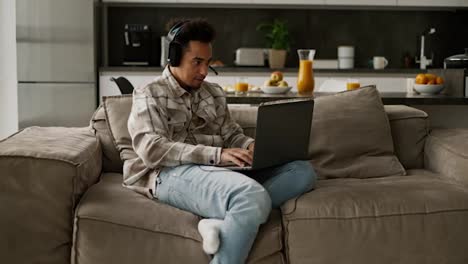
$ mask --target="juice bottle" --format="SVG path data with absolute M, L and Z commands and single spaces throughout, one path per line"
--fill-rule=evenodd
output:
M 303 49 L 298 49 L 299 61 L 299 69 L 297 85 L 299 93 L 313 93 L 315 83 L 313 73 L 313 59 L 315 54 L 315 50 Z

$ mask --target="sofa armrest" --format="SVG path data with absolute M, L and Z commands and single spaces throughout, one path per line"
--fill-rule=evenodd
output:
M 424 158 L 425 168 L 449 178 L 466 186 L 468 186 L 468 129 L 437 129 L 430 132 L 426 140 L 424 153 L 425 159 Z
M 93 133 L 87 128 L 30 127 L 19 132 L 0 142 L 0 211 L 2 215 L 0 219 L 0 254 L 4 263 L 68 263 L 70 258 L 74 210 L 82 194 L 99 179 L 101 169 L 102 157 L 101 148 Z

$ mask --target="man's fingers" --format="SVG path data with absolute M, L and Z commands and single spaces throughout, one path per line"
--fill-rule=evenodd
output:
M 239 148 L 232 148 L 230 149 L 223 149 L 221 157 L 223 163 L 224 162 L 232 162 L 241 167 L 245 166 L 247 164 L 251 165 L 253 157 L 252 156 L 252 152 L 248 150 Z
M 235 164 L 240 167 L 244 167 L 245 165 L 245 163 L 239 159 L 232 155 L 230 155 L 229 159 L 231 159 L 229 160 Z
M 252 163 L 252 155 L 247 151 L 243 149 L 238 149 L 240 150 L 234 151 L 231 154 L 242 161 L 248 163 L 250 166 Z

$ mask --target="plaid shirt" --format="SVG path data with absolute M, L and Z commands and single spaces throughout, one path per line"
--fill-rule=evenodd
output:
M 200 88 L 189 92 L 180 86 L 167 67 L 166 67 L 161 76 L 155 79 L 152 83 L 134 90 L 132 109 L 128 121 L 128 127 L 136 157 L 125 161 L 124 166 L 124 186 L 135 190 L 146 195 L 152 199 L 157 176 L 163 167 L 171 167 L 189 163 L 209 165 L 215 165 L 220 163 L 221 152 L 222 148 L 247 148 L 254 140 L 244 135 L 241 127 L 231 118 L 226 102 L 225 93 L 219 85 L 204 81 Z

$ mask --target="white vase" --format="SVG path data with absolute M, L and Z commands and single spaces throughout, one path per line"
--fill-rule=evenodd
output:
M 285 50 L 269 49 L 268 53 L 269 61 L 269 65 L 271 69 L 280 69 L 284 68 L 286 59 L 287 51 Z

